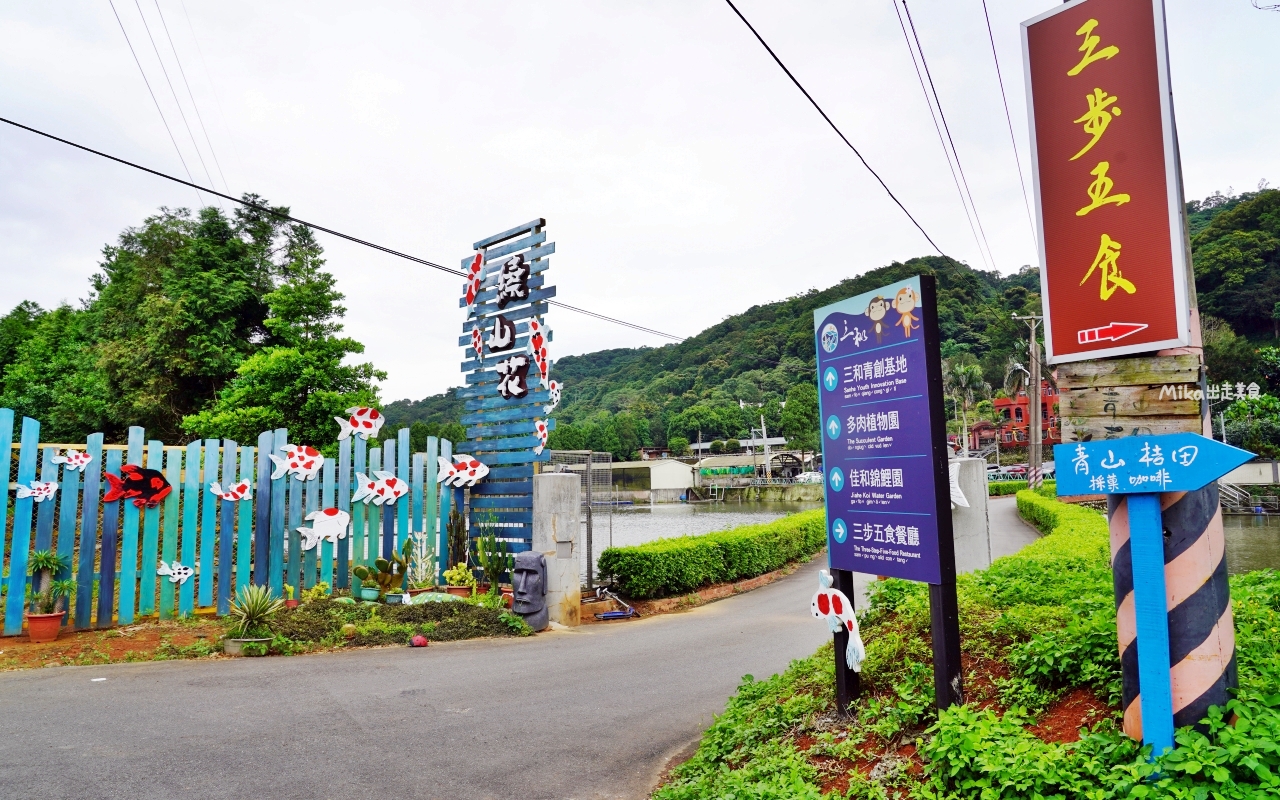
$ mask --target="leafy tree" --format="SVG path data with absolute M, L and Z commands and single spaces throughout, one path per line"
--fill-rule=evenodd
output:
M 1219 214 L 1192 240 L 1193 258 L 1201 311 L 1225 320 L 1236 331 L 1247 335 L 1274 333 L 1273 313 L 1280 298 L 1280 190 L 1265 190 Z
M 103 376 L 95 367 L 87 316 L 66 304 L 52 311 L 31 318 L 23 340 L 16 346 L 13 359 L 5 368 L 0 397 L 0 406 L 9 407 L 19 416 L 29 416 L 40 421 L 42 438 L 47 441 L 67 441 L 80 438 L 92 431 L 108 428 L 109 413 L 108 392 Z
M 688 440 L 681 436 L 673 436 L 668 439 L 667 447 L 671 455 L 677 457 L 687 455 L 690 451 L 690 444 Z
M 37 304 L 30 301 L 22 301 L 7 314 L 0 318 L 0 376 L 2 376 L 6 366 L 16 359 L 19 346 L 30 336 L 36 327 L 36 323 L 46 312 Z
M 1212 382 L 1268 382 L 1254 347 L 1245 339 L 1237 335 L 1224 320 L 1204 314 L 1201 318 L 1202 337 L 1208 380 Z
M 816 452 L 819 448 L 819 440 L 821 425 L 819 418 L 819 400 L 816 388 L 811 383 L 802 383 L 792 387 L 786 396 L 786 405 L 782 412 L 780 423 L 781 433 L 788 438 L 790 446 L 803 452 Z
M 947 377 L 950 392 L 960 400 L 962 419 L 962 450 L 968 454 L 968 408 L 976 399 L 989 392 L 990 387 L 983 379 L 981 367 L 976 364 L 959 364 L 950 366 Z
M 724 441 L 718 439 L 711 442 L 709 448 L 710 455 L 719 455 L 724 453 L 725 445 Z
M 555 450 L 583 450 L 587 449 L 585 437 L 581 429 L 570 424 L 558 424 L 557 428 L 549 433 L 548 440 L 549 448 Z
M 343 415 L 348 407 L 377 405 L 377 392 L 372 382 L 387 377 L 370 363 L 344 364 L 346 356 L 362 353 L 365 347 L 353 339 L 338 336 L 342 329 L 340 321 L 345 312 L 332 275 L 323 269 L 322 249 L 306 226 L 296 225 L 288 229 L 280 286 L 265 296 L 270 315 L 262 322 L 277 345 L 267 346 L 249 356 L 237 367 L 237 373 L 208 408 L 183 418 L 183 429 L 194 435 L 251 441 L 261 431 L 276 427 L 288 427 L 293 441 L 332 447 L 337 427 L 333 417 Z

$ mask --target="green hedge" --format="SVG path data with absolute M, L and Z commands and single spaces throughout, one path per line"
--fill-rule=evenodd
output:
M 826 545 L 825 512 L 821 509 L 803 512 L 761 525 L 750 525 L 703 535 L 661 539 L 633 547 L 608 548 L 600 556 L 598 567 L 601 578 L 614 582 L 624 594 L 637 599 L 654 598 L 685 593 L 710 584 L 751 578 L 780 568 L 789 562 L 808 557 Z
M 1010 495 L 1027 488 L 1027 480 L 1012 480 L 1010 481 L 993 481 L 988 483 L 989 495 L 993 497 Z

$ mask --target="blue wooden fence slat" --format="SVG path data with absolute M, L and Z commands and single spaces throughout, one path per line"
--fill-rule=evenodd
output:
M 116 584 L 120 513 L 121 500 L 104 504 L 103 514 L 100 559 L 98 595 L 95 622 L 96 628 L 107 628 L 111 626 Z M 120 450 L 114 449 L 106 452 L 104 467 L 105 472 L 119 477 L 124 453 Z M 87 468 L 94 468 L 92 461 Z
M 515 331 L 517 335 L 517 343 L 514 347 L 519 348 L 523 346 L 520 342 L 528 343 L 529 321 L 515 321 Z M 458 337 L 458 345 L 464 347 L 474 358 L 474 351 L 470 351 L 471 337 L 469 333 Z M 486 348 L 486 352 L 493 352 L 488 350 Z M 469 353 L 464 352 L 464 356 Z M 467 328 L 468 332 L 471 329 Z
M 53 536 L 53 526 L 56 508 L 58 503 L 51 498 L 36 504 L 36 530 L 33 551 L 54 550 Z M 58 466 L 51 461 L 56 449 L 47 447 L 41 449 L 40 460 L 40 481 L 44 482 L 57 481 L 58 475 Z
M 59 556 L 65 559 L 66 567 L 58 571 L 57 578 L 61 580 L 69 578 L 72 572 L 79 515 L 80 485 L 81 470 L 64 469 L 58 491 L 60 508 L 59 512 L 56 548 Z M 98 466 L 90 463 L 86 469 Z
M 272 480 L 270 476 L 274 465 L 269 456 L 274 450 L 275 435 L 270 431 L 265 431 L 259 435 L 257 446 L 257 481 L 255 495 L 255 516 L 252 578 L 254 585 L 263 586 L 269 584 L 271 510 L 272 506 Z
M 249 585 L 253 576 L 252 564 L 254 557 L 254 509 L 266 505 L 259 501 L 263 483 L 261 479 L 255 480 L 254 472 L 257 449 L 250 445 L 241 445 L 240 452 L 239 478 L 243 481 L 248 481 L 253 488 L 252 500 L 242 500 L 237 505 L 237 546 L 235 584 L 236 594 Z
M 460 420 L 463 425 L 473 425 L 477 423 L 492 423 L 530 421 L 546 417 L 542 406 L 523 406 L 506 409 L 496 410 L 489 410 L 463 415 Z
M 272 479 L 271 484 L 268 571 L 272 597 L 283 598 L 284 566 L 284 546 L 287 482 L 293 479 L 286 473 L 279 478 Z M 270 453 L 282 455 L 288 439 L 287 429 L 281 428 L 273 431 L 273 443 Z M 268 460 L 269 467 L 274 465 Z
M 508 399 L 498 396 L 467 400 L 464 404 L 465 411 L 478 411 L 493 408 L 506 408 L 527 405 L 546 405 L 550 399 L 550 391 L 546 389 L 536 389 L 529 392 L 525 397 L 517 399 Z
M 336 502 L 336 507 L 350 514 L 351 459 L 352 437 L 339 442 L 339 457 L 335 488 L 335 492 L 330 502 Z M 350 556 L 355 534 L 349 530 L 347 537 L 338 543 L 336 571 L 332 585 L 336 589 L 347 589 L 350 584 Z
M 172 490 L 164 501 L 162 534 L 160 547 L 162 561 L 171 567 L 174 561 L 178 560 L 179 530 L 182 488 L 182 471 L 185 451 L 177 448 L 165 450 L 165 474 Z M 168 576 L 160 576 L 158 580 L 160 589 L 159 614 L 162 620 L 173 619 L 177 598 L 176 584 L 172 582 Z
M 497 297 L 497 282 L 501 269 L 500 264 L 492 273 L 492 280 L 482 281 L 482 289 L 475 298 L 475 305 L 480 308 L 493 303 Z M 527 285 L 531 292 L 542 287 L 546 279 L 545 275 L 535 275 L 531 273 L 527 281 Z M 468 305 L 464 295 L 459 300 L 459 307 L 465 309 Z
M 425 463 L 426 457 L 424 453 L 416 453 L 412 455 L 411 478 L 411 488 L 412 514 L 411 529 L 415 534 L 425 532 L 424 523 L 425 519 L 423 505 L 425 501 L 424 487 L 425 469 Z
M 531 480 L 521 481 L 494 481 L 486 480 L 471 488 L 472 497 L 491 495 L 510 495 L 531 494 L 533 485 Z
M 217 540 L 218 506 L 222 501 L 209 490 L 210 484 L 220 479 L 221 440 L 207 438 L 204 442 L 204 459 L 202 478 L 197 488 L 201 510 L 199 545 L 199 569 L 195 577 L 199 580 L 197 587 L 197 605 L 206 609 L 214 604 L 215 568 L 215 547 Z
M 530 464 L 525 465 L 504 467 L 491 467 L 486 480 L 531 479 L 534 474 L 534 467 Z
M 515 450 L 529 450 L 539 443 L 539 437 L 532 435 L 524 436 L 486 439 L 481 441 L 470 441 L 459 444 L 458 449 L 462 452 L 473 453 L 488 453 Z
M 302 552 L 302 582 L 299 590 L 313 588 L 316 584 L 317 558 L 320 552 L 320 546 L 318 544 Z M 320 507 L 319 499 L 321 479 L 317 478 L 306 482 L 303 513 L 304 517 Z M 332 460 L 326 458 L 322 463 L 322 474 L 330 464 Z M 295 526 L 294 533 L 300 535 Z M 299 519 L 299 526 L 303 523 Z
M 439 512 L 440 546 L 439 553 L 441 577 L 449 566 L 448 535 L 447 527 L 451 512 L 453 492 L 451 488 L 433 482 L 433 485 L 439 486 Z M 452 444 L 449 440 L 441 438 L 439 442 L 439 455 L 447 461 L 452 461 Z
M 79 539 L 79 553 L 76 580 L 77 585 L 75 601 L 74 624 L 77 629 L 83 629 L 91 626 L 93 580 L 95 555 L 98 543 L 98 510 L 103 467 L 103 433 L 93 433 L 86 439 L 86 449 L 92 460 L 84 469 L 83 505 L 86 512 L 82 521 Z
M 119 575 L 120 595 L 116 620 L 122 625 L 133 624 L 137 598 L 139 528 L 140 510 L 131 502 L 123 502 L 121 545 Z M 142 462 L 145 433 L 143 427 L 131 426 L 128 433 L 126 457 L 124 463 L 142 466 Z
M 427 440 L 427 450 L 424 457 L 424 526 L 435 548 L 437 564 L 437 578 L 442 572 L 441 564 L 444 560 L 444 542 L 442 536 L 443 527 L 440 522 L 438 499 L 439 493 L 437 481 L 439 449 L 440 443 L 438 437 L 429 436 Z
M 488 364 L 494 368 L 473 371 L 465 375 L 464 383 L 469 387 L 492 384 L 488 395 L 498 395 L 497 384 L 499 377 L 496 364 L 501 359 L 492 359 Z M 529 389 L 534 389 L 542 386 L 540 378 L 541 372 L 536 361 L 529 357 L 529 369 L 527 375 Z
M 335 482 L 335 471 L 336 463 L 334 459 L 326 458 L 323 466 L 321 495 L 319 505 L 321 509 L 334 507 L 336 487 Z M 331 590 L 335 586 L 334 577 L 334 569 L 335 549 L 334 544 L 326 539 L 320 543 L 320 581 L 327 584 Z M 339 548 L 344 551 L 348 544 L 348 540 L 344 538 L 339 541 Z
M 366 559 L 363 563 L 367 565 L 373 565 L 378 557 L 388 557 L 382 551 L 382 540 L 381 531 L 383 507 L 368 503 L 362 503 L 366 508 L 367 542 L 368 546 Z M 382 470 L 383 458 L 383 447 L 370 448 L 368 456 L 369 461 L 368 465 L 369 469 L 367 476 L 372 480 L 376 472 Z M 394 440 L 389 440 L 386 444 L 394 448 Z
M 349 503 L 352 522 L 351 544 L 352 550 L 349 565 L 350 569 L 365 563 L 367 533 L 365 524 L 366 504 L 361 502 L 350 503 L 357 474 L 365 474 L 367 470 L 367 461 L 368 441 L 362 438 L 353 437 L 347 441 L 353 441 L 353 472 L 349 481 L 338 487 L 339 496 L 344 498 Z M 353 593 L 360 588 L 361 582 L 352 575 L 351 584 Z
M 539 218 L 507 230 L 480 240 L 473 244 L 473 250 L 481 250 L 492 244 L 501 242 L 519 235 L 528 231 L 533 231 L 545 227 L 545 219 Z M 469 259 L 464 259 L 464 265 Z
M 532 508 L 532 495 L 514 496 L 506 496 L 472 495 L 470 499 L 471 508 L 500 508 L 513 509 Z
M 3 480 L 3 487 L 5 496 L 0 504 L 0 559 L 8 552 L 6 548 L 7 540 L 9 504 L 7 495 L 11 481 L 12 471 L 12 445 L 14 412 L 7 408 L 0 408 L 0 476 Z
M 6 601 L 4 635 L 18 635 L 22 630 L 27 582 L 27 566 L 30 552 L 33 503 L 32 497 L 13 500 L 14 516 L 10 552 L 8 588 Z M 23 417 L 17 473 L 17 484 L 28 485 L 35 479 L 38 455 L 39 423 L 35 420 Z
M 527 420 L 525 421 L 515 422 L 479 427 L 466 428 L 467 436 L 472 438 L 479 437 L 492 437 L 531 434 L 536 430 L 536 420 Z M 548 432 L 556 429 L 556 418 L 544 418 Z
M 399 480 L 404 481 L 407 485 L 411 482 L 410 467 L 410 430 L 405 426 L 398 431 L 398 438 L 396 468 L 396 474 Z M 396 504 L 396 547 L 400 548 L 409 536 L 409 514 L 412 501 L 411 496 L 407 495 L 398 500 Z
M 218 570 L 216 600 L 217 614 L 224 615 L 229 614 L 232 582 L 232 571 L 234 559 L 233 546 L 235 531 L 234 523 L 236 507 L 240 502 L 222 500 L 218 498 L 219 521 L 218 534 Z M 236 474 L 238 444 L 230 439 L 224 439 L 222 443 L 221 487 L 225 491 L 237 483 Z
M 498 453 L 480 453 L 475 456 L 478 460 L 487 465 L 520 464 L 535 462 L 550 461 L 550 450 L 544 450 L 541 454 L 535 455 L 526 451 L 521 451 Z
M 198 532 L 202 475 L 202 446 L 200 440 L 187 444 L 184 457 L 185 469 L 184 491 L 181 501 L 182 510 L 180 548 L 180 560 L 183 565 L 197 571 Z M 195 602 L 196 574 L 179 584 L 178 591 L 178 615 L 184 617 L 190 616 L 194 612 Z
M 156 584 L 159 553 L 159 529 L 161 509 L 157 507 L 143 509 L 143 542 L 140 575 L 141 573 L 138 614 L 151 614 L 156 612 Z M 158 471 L 163 471 L 164 451 L 162 441 L 150 440 L 147 447 L 146 468 Z M 174 492 L 179 490 L 174 486 Z
M 543 231 L 508 243 L 484 249 L 484 263 L 489 263 L 525 249 L 535 247 L 545 242 L 547 234 Z
M 305 482 L 291 476 L 286 476 L 285 480 L 288 487 L 288 509 L 286 525 L 286 535 L 282 538 L 288 543 L 286 565 L 283 583 L 293 587 L 295 600 L 299 598 L 302 586 L 302 578 L 300 544 L 301 538 L 297 528 L 301 525 L 302 517 L 303 496 L 306 490 Z
M 547 314 L 549 307 L 545 301 L 536 303 L 520 308 L 513 309 L 509 306 L 506 310 L 499 311 L 495 304 L 488 307 L 489 311 L 483 311 L 480 306 L 475 307 L 482 315 L 489 313 L 495 315 L 500 314 L 510 321 L 514 321 Z M 475 326 L 478 317 L 473 314 L 460 327 L 461 332 L 469 337 L 471 329 Z

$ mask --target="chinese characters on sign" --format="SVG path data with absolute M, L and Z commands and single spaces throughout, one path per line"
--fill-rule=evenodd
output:
M 945 444 L 931 441 L 931 423 L 922 317 L 934 310 L 922 308 L 921 278 L 913 278 L 815 311 L 821 417 L 823 421 L 823 458 L 831 567 L 935 583 L 940 581 L 938 550 L 939 523 L 934 448 Z
M 517 254 L 503 263 L 497 285 L 497 303 L 500 310 L 505 309 L 509 303 L 528 299 L 530 291 L 528 283 L 530 270 L 522 254 Z
M 1046 302 L 1046 342 L 1051 363 L 1154 350 L 1189 343 L 1187 276 L 1175 166 L 1161 4 L 1120 0 L 1087 0 L 1054 9 L 1023 24 L 1037 198 L 1040 217 L 1043 292 Z
M 1250 459 L 1250 453 L 1194 433 L 1177 433 L 1163 435 L 1126 437 L 1112 440 L 1055 445 L 1055 458 L 1070 469 L 1059 469 L 1057 493 L 1061 495 L 1145 493 L 1194 490 Z

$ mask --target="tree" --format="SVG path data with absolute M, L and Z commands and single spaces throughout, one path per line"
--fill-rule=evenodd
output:
M 5 368 L 0 394 L 0 406 L 12 408 L 18 416 L 28 416 L 41 421 L 41 437 L 47 441 L 73 441 L 94 431 L 108 428 L 109 414 L 108 389 L 94 362 L 87 315 L 66 304 L 52 311 L 41 313 L 30 320 L 23 340 L 16 346 L 12 360 Z
M 709 448 L 710 455 L 719 455 L 724 453 L 725 447 L 725 442 L 718 439 L 711 442 Z
M 668 450 L 671 456 L 676 457 L 684 456 L 688 454 L 690 450 L 690 444 L 688 440 L 682 436 L 673 436 L 668 438 Z
M 345 308 L 338 303 L 344 296 L 336 290 L 334 277 L 323 269 L 322 249 L 308 228 L 297 224 L 288 230 L 280 287 L 264 296 L 270 312 L 263 325 L 279 345 L 265 347 L 242 361 L 234 376 L 208 408 L 183 418 L 182 426 L 189 433 L 200 436 L 252 441 L 261 431 L 277 427 L 288 427 L 293 441 L 331 448 L 336 435 L 335 416 L 343 416 L 348 407 L 377 405 L 378 397 L 373 382 L 387 377 L 370 363 L 344 364 L 346 356 L 364 352 L 363 344 L 339 335 Z
M 962 418 L 962 449 L 966 457 L 969 453 L 968 440 L 969 429 L 967 418 L 969 405 L 977 398 L 989 392 L 990 388 L 984 380 L 981 367 L 976 364 L 953 365 L 949 371 L 951 392 L 960 399 Z
M 34 332 L 37 321 L 46 313 L 39 305 L 30 301 L 22 301 L 7 314 L 0 318 L 0 376 L 3 376 L 5 367 L 16 359 L 19 346 Z
M 818 450 L 821 424 L 819 418 L 819 400 L 816 388 L 811 383 L 802 383 L 792 387 L 787 394 L 785 407 L 782 411 L 780 426 L 781 434 L 787 437 L 790 446 L 803 452 L 814 452 Z

